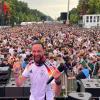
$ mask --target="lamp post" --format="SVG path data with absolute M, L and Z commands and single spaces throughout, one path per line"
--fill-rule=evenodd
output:
M 2 8 L 1 13 L 1 26 L 5 25 L 4 24 L 4 11 L 3 10 L 4 0 L 2 0 L 1 3 L 1 10 Z
M 69 25 L 69 8 L 70 0 L 68 0 L 68 3 L 67 8 L 68 6 L 67 11 L 67 22 Z

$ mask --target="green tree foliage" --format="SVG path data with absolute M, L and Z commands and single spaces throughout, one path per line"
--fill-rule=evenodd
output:
M 91 14 L 100 14 L 100 0 L 89 0 L 88 4 L 89 6 L 88 13 Z
M 12 0 L 6 0 L 10 7 L 10 22 L 14 24 L 14 22 L 18 23 L 25 22 L 29 21 L 27 22 L 32 21 L 39 21 L 43 20 L 44 19 L 41 19 L 46 17 L 46 15 L 35 9 L 30 9 L 27 4 L 28 3 L 22 2 L 24 1 Z
M 77 7 L 77 10 L 80 14 L 81 15 L 87 14 L 88 8 L 88 1 L 90 0 L 79 0 L 79 3 Z
M 79 15 L 78 17 L 79 14 L 76 8 L 73 8 L 70 13 L 70 23 L 77 23 L 79 19 Z
M 79 0 L 79 1 L 78 5 L 76 9 L 75 8 L 70 11 L 70 22 L 73 23 L 77 23 L 79 19 L 80 19 L 82 15 L 89 14 L 100 14 L 100 0 Z

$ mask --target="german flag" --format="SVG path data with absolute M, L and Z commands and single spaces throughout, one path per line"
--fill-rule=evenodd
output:
M 48 72 L 49 78 L 52 74 L 52 70 L 48 67 L 46 67 Z
M 48 72 L 49 77 L 51 77 L 53 74 L 53 77 L 57 78 L 58 77 L 61 75 L 61 71 L 60 73 L 59 71 L 56 67 L 52 66 L 48 67 L 46 67 Z M 54 73 L 55 73 L 55 74 L 54 75 Z

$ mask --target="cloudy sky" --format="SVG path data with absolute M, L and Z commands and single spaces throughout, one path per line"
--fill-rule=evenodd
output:
M 60 16 L 60 13 L 63 12 L 67 12 L 67 8 L 69 8 L 67 6 L 68 0 L 19 0 L 22 1 L 27 2 L 29 7 L 33 9 L 36 9 L 40 11 L 49 16 L 50 16 L 55 19 Z M 77 7 L 78 1 L 79 0 L 70 0 L 70 4 L 69 9 L 71 9 L 75 7 Z

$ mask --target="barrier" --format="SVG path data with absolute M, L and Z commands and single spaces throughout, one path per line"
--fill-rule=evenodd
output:
M 62 74 L 61 77 L 61 82 L 62 88 L 62 92 L 65 92 L 60 94 L 67 95 L 68 95 L 68 93 L 75 91 L 76 91 L 76 82 L 75 78 L 72 77 L 74 77 L 74 73 L 73 72 L 69 70 L 68 73 L 69 78 L 65 75 L 67 74 Z

